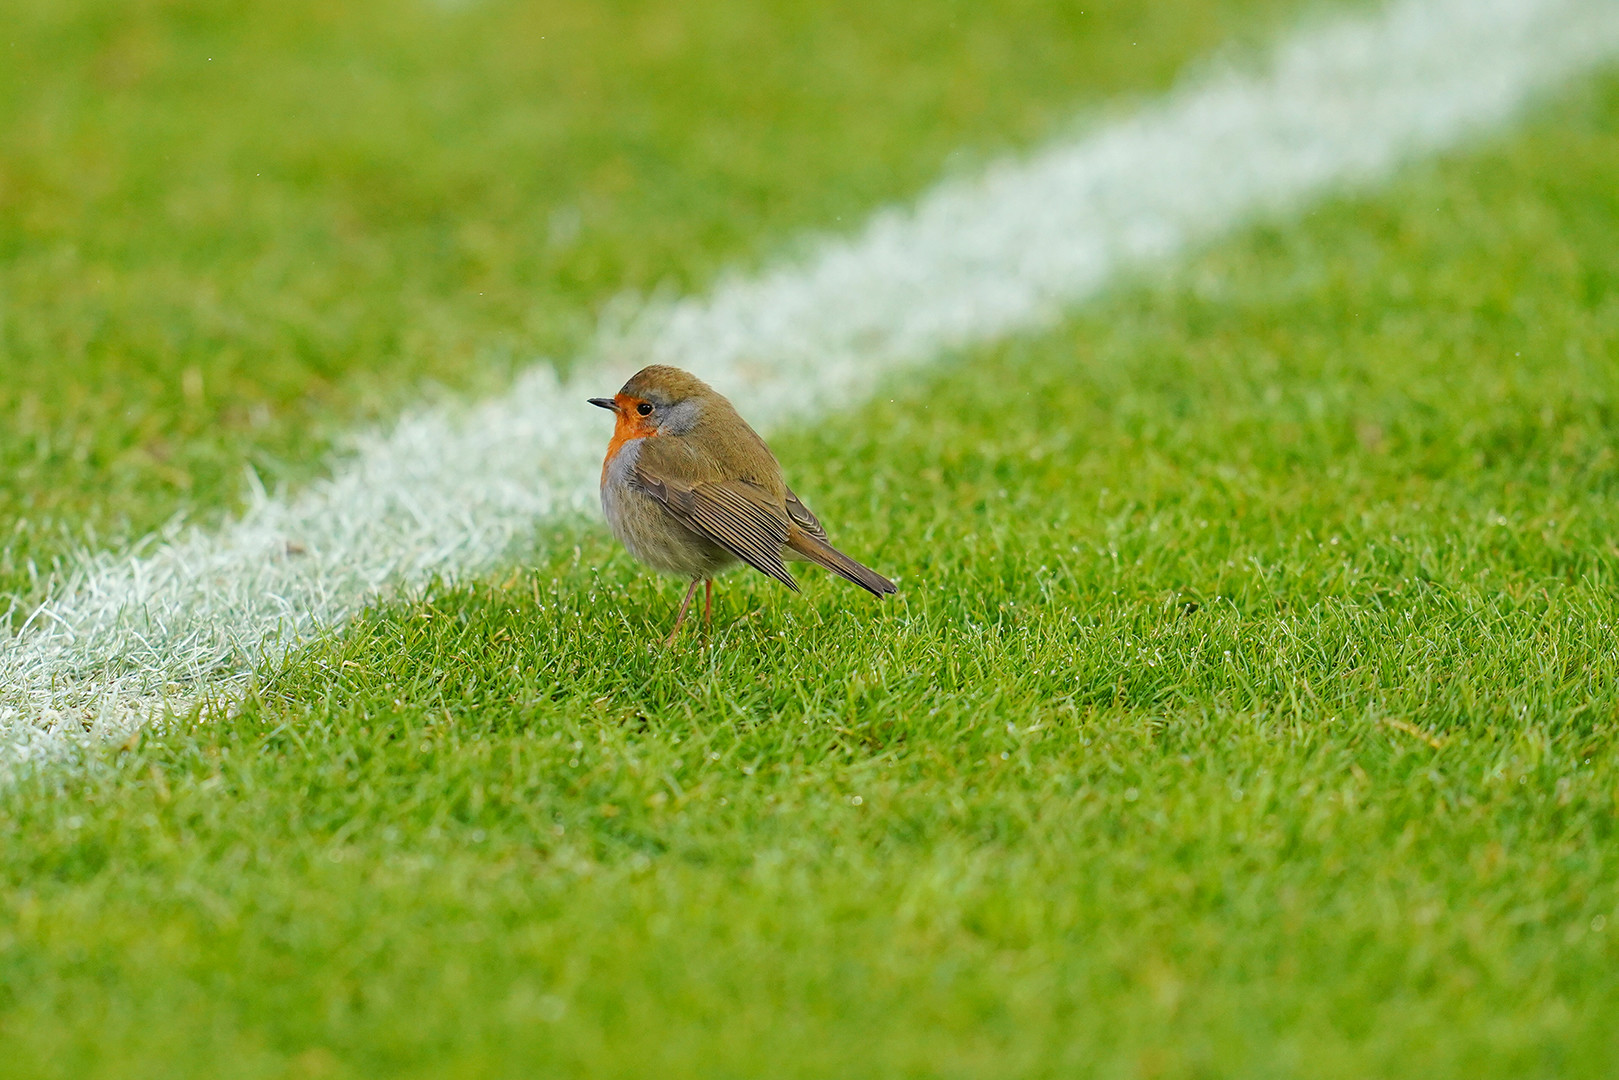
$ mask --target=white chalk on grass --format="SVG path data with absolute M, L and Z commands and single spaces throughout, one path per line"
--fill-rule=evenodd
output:
M 734 398 L 745 414 L 766 426 L 801 420 L 859 403 L 896 372 L 961 347 L 1040 326 L 1124 269 L 1161 261 L 1258 215 L 1284 212 L 1310 198 L 1379 181 L 1401 163 L 1506 123 L 1536 94 L 1619 52 L 1619 3 L 1614 0 L 1399 0 L 1373 14 L 1324 22 L 1281 43 L 1260 72 L 1207 75 L 1132 113 L 970 177 L 946 181 L 909 207 L 881 211 L 850 238 L 828 242 L 803 262 L 720 284 L 707 296 L 648 309 L 628 328 L 603 334 L 585 374 L 563 386 L 541 365 L 497 399 L 463 409 L 437 408 L 406 416 L 385 433 L 362 435 L 331 477 L 287 498 L 259 496 L 239 520 L 216 531 L 189 530 L 131 554 L 88 556 L 17 634 L 0 641 L 0 769 L 61 754 L 90 740 L 121 736 L 165 709 L 206 699 L 228 705 L 258 666 L 274 664 L 289 649 L 340 627 L 370 602 L 427 581 L 475 576 L 500 564 L 544 522 L 592 508 L 607 419 L 582 399 L 614 390 L 629 369 L 654 360 L 693 369 Z

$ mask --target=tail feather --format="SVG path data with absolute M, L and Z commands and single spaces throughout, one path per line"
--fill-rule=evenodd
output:
M 879 597 L 897 592 L 897 587 L 885 577 L 845 555 L 830 545 L 795 525 L 789 532 L 787 547 L 807 560 L 815 563 L 862 587 Z

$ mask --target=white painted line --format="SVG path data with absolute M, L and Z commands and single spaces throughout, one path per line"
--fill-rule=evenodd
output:
M 287 501 L 261 496 L 237 522 L 217 532 L 188 531 L 138 555 L 91 558 L 0 650 L 0 763 L 35 760 L 130 730 L 167 700 L 232 699 L 256 665 L 271 663 L 298 643 L 340 627 L 373 599 L 429 580 L 479 574 L 497 565 L 544 520 L 593 508 L 598 461 L 609 429 L 583 397 L 613 391 L 629 369 L 654 360 L 699 371 L 766 427 L 858 403 L 894 373 L 951 349 L 1038 327 L 1124 269 L 1168 257 L 1225 230 L 1332 190 L 1376 182 L 1401 163 L 1507 122 L 1534 95 L 1619 52 L 1619 3 L 1614 0 L 1398 0 L 1374 15 L 1328 22 L 1281 44 L 1262 73 L 1209 76 L 1136 113 L 970 179 L 946 182 L 909 208 L 879 212 L 854 238 L 828 244 L 805 263 L 719 285 L 710 296 L 649 311 L 631 329 L 604 336 L 593 373 L 564 387 L 542 366 L 498 399 L 460 411 L 429 410 L 403 419 L 389 433 L 365 436 L 335 475 Z

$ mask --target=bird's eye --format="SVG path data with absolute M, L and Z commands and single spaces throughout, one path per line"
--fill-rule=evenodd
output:
M 637 405 L 637 411 L 641 416 L 646 416 L 652 413 L 654 408 L 651 403 L 643 402 Z

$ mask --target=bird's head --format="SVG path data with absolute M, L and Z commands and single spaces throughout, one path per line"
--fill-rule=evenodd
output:
M 590 398 L 589 403 L 614 412 L 618 418 L 615 438 L 636 438 L 660 434 L 679 435 L 690 431 L 700 419 L 707 404 L 718 397 L 715 391 L 700 379 L 680 369 L 663 365 L 651 365 L 638 372 L 611 398 Z

